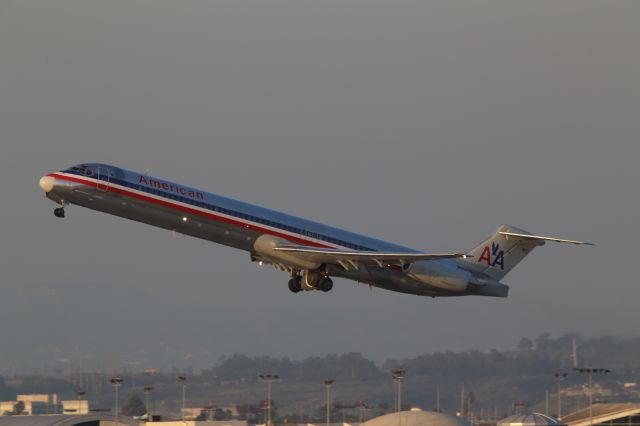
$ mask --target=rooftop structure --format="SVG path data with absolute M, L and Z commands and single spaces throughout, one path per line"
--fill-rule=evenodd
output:
M 142 423 L 141 421 L 140 425 L 153 426 L 246 426 L 248 425 L 247 421 L 243 420 L 233 420 L 211 421 L 180 420 L 175 420 L 173 421 L 150 422 Z
M 377 417 L 364 422 L 363 426 L 396 426 L 400 425 L 405 426 L 470 426 L 471 424 L 466 419 L 436 412 L 430 411 L 423 411 L 415 408 L 408 411 L 404 411 L 392 413 Z
M 585 426 L 594 425 L 607 426 L 611 425 L 640 426 L 640 403 L 599 403 L 592 406 L 592 417 L 590 417 L 589 411 L 589 407 L 583 409 L 570 414 L 563 417 L 563 422 L 570 426 Z
M 497 426 L 553 426 L 562 425 L 563 423 L 556 419 L 547 415 L 542 414 L 538 413 L 526 413 L 522 414 L 516 414 L 505 418 L 497 422 Z
M 73 426 L 83 424 L 83 426 L 89 424 L 97 426 L 106 424 L 113 426 L 115 418 L 113 415 L 104 413 L 86 415 L 54 415 L 8 416 L 0 417 L 0 426 Z M 131 418 L 124 416 L 119 416 L 118 420 L 119 426 L 139 426 L 139 422 Z
M 77 400 L 65 400 L 61 401 L 63 408 L 63 413 L 66 414 L 80 414 L 80 415 L 89 413 L 89 400 L 81 400 L 75 399 Z

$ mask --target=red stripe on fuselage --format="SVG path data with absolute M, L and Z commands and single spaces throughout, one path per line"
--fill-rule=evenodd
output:
M 203 217 L 208 218 L 244 229 L 256 231 L 271 235 L 304 245 L 323 248 L 332 248 L 332 246 L 326 245 L 312 241 L 282 233 L 261 227 L 249 224 L 214 214 L 209 211 L 205 212 L 170 202 L 171 201 L 161 200 L 141 194 L 132 191 L 114 187 L 106 182 L 96 182 L 73 176 L 68 176 L 55 173 L 46 175 L 59 179 L 73 182 L 96 188 L 99 186 L 101 190 L 105 190 L 127 196 L 184 212 Z M 398 265 L 387 265 L 387 268 L 402 272 L 402 268 Z
M 48 175 L 55 178 L 83 184 L 90 187 L 96 187 L 100 186 L 100 190 L 106 190 L 134 198 L 195 215 L 216 220 L 220 222 L 236 226 L 243 229 L 255 231 L 271 235 L 301 244 L 309 246 L 325 248 L 332 248 L 332 246 L 322 244 L 275 231 L 251 224 L 248 224 L 225 217 L 214 214 L 209 211 L 205 212 L 180 205 L 165 200 L 161 200 L 131 191 L 115 187 L 106 182 L 99 183 L 82 179 L 82 178 L 63 175 L 53 173 Z

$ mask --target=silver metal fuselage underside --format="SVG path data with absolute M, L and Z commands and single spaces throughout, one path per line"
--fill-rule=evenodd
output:
M 118 191 L 118 186 L 107 182 L 93 186 L 85 183 L 56 179 L 53 188 L 45 195 L 57 203 L 76 205 L 151 225 L 249 252 L 253 260 L 261 260 L 261 253 L 256 252 L 255 243 L 258 238 L 267 234 L 250 226 L 241 226 L 212 218 L 175 209 L 168 203 L 175 202 L 167 198 L 167 206 L 157 201 L 139 198 L 125 191 Z M 502 289 L 494 290 L 488 289 L 471 292 L 449 291 L 418 280 L 398 268 L 384 267 L 364 264 L 357 269 L 346 270 L 336 265 L 327 265 L 327 272 L 332 276 L 340 277 L 393 291 L 424 296 L 460 296 L 469 294 L 505 297 Z M 331 235 L 356 244 L 364 244 L 373 250 L 391 250 L 416 251 L 411 249 L 288 215 L 212 194 L 202 192 L 206 200 L 212 198 L 217 202 L 235 203 L 233 207 L 245 212 L 253 209 L 259 214 L 275 216 L 281 221 L 285 220 L 296 226 Z M 452 261 L 431 261 L 434 270 L 441 274 L 465 277 L 470 273 Z M 138 179 L 142 175 L 109 166 L 124 175 L 119 178 L 126 180 Z

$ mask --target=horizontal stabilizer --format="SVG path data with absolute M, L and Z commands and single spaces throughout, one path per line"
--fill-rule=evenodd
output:
M 579 245 L 595 245 L 595 244 L 587 242 L 565 239 L 550 237 L 540 236 L 520 233 L 501 231 L 498 233 L 505 236 L 509 239 L 509 237 L 514 237 L 528 240 L 551 241 L 562 243 L 567 243 Z
M 508 225 L 501 225 L 492 235 L 469 252 L 473 259 L 469 260 L 455 260 L 462 268 L 486 275 L 495 280 L 500 280 L 532 251 L 537 247 L 544 245 L 546 241 L 551 241 L 581 245 L 593 245 L 593 244 L 581 241 L 535 235 L 527 231 Z

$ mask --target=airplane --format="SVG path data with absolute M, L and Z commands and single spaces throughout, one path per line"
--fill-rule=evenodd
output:
M 331 277 L 339 277 L 393 291 L 415 295 L 438 297 L 475 295 L 479 296 L 508 297 L 509 286 L 499 281 L 536 247 L 550 241 L 580 245 L 593 245 L 587 242 L 535 235 L 513 226 L 502 225 L 487 239 L 466 253 L 427 253 L 207 192 L 188 186 L 102 163 L 85 163 L 43 176 L 38 183 L 48 198 L 59 205 L 53 212 L 56 217 L 65 218 L 65 206 L 72 204 L 125 218 L 243 250 L 248 252 L 252 261 L 270 265 L 289 274 L 288 289 L 293 292 L 316 290 L 327 292 L 334 286 Z

